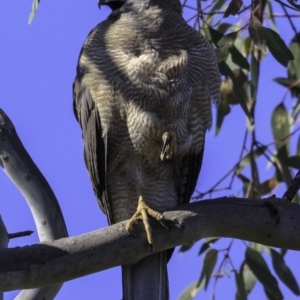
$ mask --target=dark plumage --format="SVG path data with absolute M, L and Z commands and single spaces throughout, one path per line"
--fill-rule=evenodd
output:
M 76 76 L 73 88 L 75 115 L 83 130 L 85 162 L 88 169 L 96 197 L 110 224 L 131 218 L 137 209 L 139 198 L 146 205 L 160 213 L 181 204 L 188 202 L 195 188 L 202 161 L 205 133 L 211 125 L 211 102 L 218 103 L 220 98 L 219 92 L 220 80 L 214 51 L 202 35 L 188 25 L 181 16 L 181 3 L 177 0 L 132 0 L 122 1 L 100 0 L 100 4 L 109 5 L 113 10 L 111 15 L 91 31 L 80 53 Z M 166 251 L 146 258 L 133 266 L 123 266 L 123 299 L 133 300 L 168 299 L 167 260 Z M 152 236 L 147 232 L 150 244 Z

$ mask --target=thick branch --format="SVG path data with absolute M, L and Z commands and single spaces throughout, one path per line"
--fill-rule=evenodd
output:
M 4 249 L 0 251 L 0 290 L 5 291 L 23 288 L 30 288 L 62 282 L 120 265 L 134 263 L 151 253 L 144 231 L 139 224 L 135 229 L 135 236 L 130 235 L 124 230 L 126 221 L 106 228 L 79 236 L 41 243 L 27 247 L 10 249 Z M 164 213 L 165 218 L 170 221 L 169 231 L 161 228 L 159 224 L 154 223 L 154 251 L 158 252 L 178 245 L 190 243 L 206 237 L 215 237 L 220 236 L 238 238 L 265 244 L 271 246 L 300 250 L 300 226 L 298 221 L 300 214 L 300 206 L 277 199 L 269 198 L 265 200 L 255 200 L 232 198 L 222 198 L 220 199 L 203 201 L 181 206 L 176 210 Z
M 5 248 L 7 248 L 8 244 L 8 234 L 4 223 L 3 223 L 1 215 L 0 216 L 0 249 Z M 1 291 L 0 294 L 0 300 L 1 300 L 5 299 L 3 298 L 3 294 Z
M 17 134 L 13 124 L 4 111 L 0 109 L 0 165 L 8 176 L 13 182 L 24 196 L 31 210 L 36 226 L 40 241 L 51 240 L 68 236 L 66 227 L 60 207 L 56 198 L 50 186 L 29 155 L 24 147 Z M 53 299 L 61 287 L 61 284 L 56 286 L 44 287 L 37 290 L 30 290 L 22 291 L 15 299 L 25 299 L 30 300 L 46 298 Z

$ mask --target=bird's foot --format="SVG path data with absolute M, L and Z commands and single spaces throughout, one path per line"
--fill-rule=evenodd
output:
M 149 219 L 148 216 L 150 216 L 156 219 L 163 227 L 167 228 L 163 221 L 164 217 L 161 213 L 154 210 L 147 205 L 144 200 L 142 196 L 140 196 L 136 213 L 134 214 L 128 222 L 125 227 L 127 231 L 131 231 L 133 227 L 134 224 L 137 224 L 138 220 L 142 220 L 144 225 L 147 236 L 148 243 L 149 243 L 151 247 L 153 243 L 153 241 L 152 229 L 149 223 Z
M 161 161 L 168 160 L 170 160 L 175 152 L 176 152 L 176 136 L 174 132 L 168 131 L 166 132 L 164 132 L 162 136 L 163 144 L 160 156 Z

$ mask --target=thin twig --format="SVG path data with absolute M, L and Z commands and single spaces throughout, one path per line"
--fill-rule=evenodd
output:
M 34 231 L 26 230 L 28 231 L 24 231 L 15 233 L 8 234 L 8 238 L 10 239 L 22 237 L 31 235 Z
M 297 34 L 298 33 L 296 28 L 292 20 L 285 7 L 282 3 L 281 6 L 286 15 L 287 18 L 295 34 L 296 36 Z

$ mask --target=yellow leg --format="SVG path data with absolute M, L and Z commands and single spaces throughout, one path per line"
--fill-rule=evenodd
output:
M 153 244 L 153 240 L 152 229 L 149 223 L 149 220 L 148 215 L 154 218 L 158 221 L 165 227 L 166 227 L 163 222 L 162 222 L 164 218 L 162 214 L 161 213 L 154 210 L 147 205 L 144 200 L 142 196 L 139 197 L 139 198 L 137 210 L 133 216 L 131 218 L 126 225 L 126 230 L 128 231 L 132 230 L 133 225 L 136 224 L 140 218 L 143 222 L 147 236 L 148 243 L 151 245 Z

